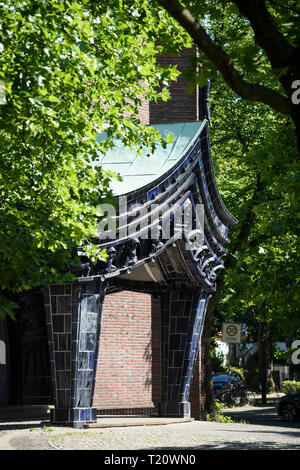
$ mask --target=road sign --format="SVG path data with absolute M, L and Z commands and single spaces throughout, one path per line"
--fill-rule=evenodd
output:
M 241 341 L 241 330 L 242 324 L 238 323 L 223 323 L 222 328 L 222 341 L 225 342 L 236 343 L 240 343 Z

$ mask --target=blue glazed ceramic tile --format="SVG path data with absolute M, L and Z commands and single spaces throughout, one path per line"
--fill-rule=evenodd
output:
M 97 408 L 92 408 L 92 420 L 95 421 L 97 420 Z
M 51 309 L 52 313 L 57 313 L 57 307 L 56 300 L 56 296 L 51 296 Z
M 97 317 L 98 317 L 97 313 L 81 313 L 81 325 L 80 327 L 82 332 L 96 332 L 97 330 Z
M 53 331 L 55 333 L 63 333 L 64 331 L 64 316 L 62 315 L 53 315 L 52 319 Z
M 70 410 L 71 419 L 75 421 L 79 421 L 80 417 L 80 410 L 75 408 L 74 408 Z
M 80 350 L 83 351 L 94 351 L 95 346 L 96 336 L 94 333 L 81 333 L 80 336 Z
M 90 421 L 91 419 L 91 408 L 87 408 L 85 409 L 81 409 L 80 412 L 80 420 L 83 421 Z
M 89 369 L 93 369 L 94 363 L 94 353 L 91 352 L 89 355 Z
M 56 352 L 55 355 L 55 366 L 57 371 L 60 371 L 65 370 L 65 353 L 63 352 Z
M 72 346 L 72 357 L 76 357 L 78 352 L 79 347 L 79 343 L 78 341 L 74 341 L 73 339 L 72 343 L 71 348 Z
M 78 369 L 81 370 L 85 370 L 89 368 L 89 355 L 90 353 L 85 351 L 81 352 L 81 350 L 78 354 Z
M 81 313 L 97 313 L 98 311 L 98 307 L 99 295 L 98 295 L 92 294 L 94 295 L 83 295 L 83 297 L 81 301 Z
M 64 293 L 64 284 L 54 284 L 50 286 L 50 291 L 51 295 L 63 295 Z
M 72 285 L 70 284 L 65 284 L 65 293 L 67 294 L 71 294 L 72 289 Z
M 67 332 L 71 332 L 71 319 L 72 319 L 71 315 L 70 315 L 66 314 L 68 315 L 64 315 L 65 327 L 64 331 Z
M 71 296 L 69 295 L 66 295 L 62 296 L 58 296 L 57 299 L 57 312 L 60 313 L 71 313 Z

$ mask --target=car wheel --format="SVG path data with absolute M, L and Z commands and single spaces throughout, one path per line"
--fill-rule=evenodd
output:
M 232 395 L 230 391 L 225 391 L 224 393 L 223 391 L 221 398 L 221 402 L 225 404 L 227 407 L 231 407 L 233 404 L 233 399 Z
M 297 411 L 295 405 L 291 403 L 284 403 L 282 407 L 282 418 L 287 421 L 291 422 L 296 420 L 297 415 Z
M 243 405 L 249 404 L 249 398 L 247 393 L 243 393 L 241 396 L 241 401 L 240 399 L 241 405 Z

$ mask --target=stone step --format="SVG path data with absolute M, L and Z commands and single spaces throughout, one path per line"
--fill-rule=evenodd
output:
M 0 406 L 0 418 L 1 420 L 9 418 L 9 419 L 38 418 L 45 418 L 50 413 L 51 405 L 29 405 L 13 406 L 10 405 L 6 406 Z

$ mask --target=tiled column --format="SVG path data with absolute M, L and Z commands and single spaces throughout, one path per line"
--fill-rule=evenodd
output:
M 175 289 L 170 291 L 161 297 L 162 331 L 162 402 L 160 403 L 159 412 L 161 416 L 186 417 L 190 417 L 190 405 L 189 398 L 195 363 L 204 322 L 206 309 L 210 295 L 200 289 L 188 290 Z
M 105 289 L 99 278 L 84 280 L 84 278 L 76 282 L 50 285 L 49 292 L 45 292 L 44 297 L 45 304 L 53 388 L 53 392 L 55 407 L 51 415 L 51 422 L 79 428 L 87 422 L 96 422 L 96 408 L 92 408 L 93 396 L 100 335 L 102 310 L 104 301 Z

